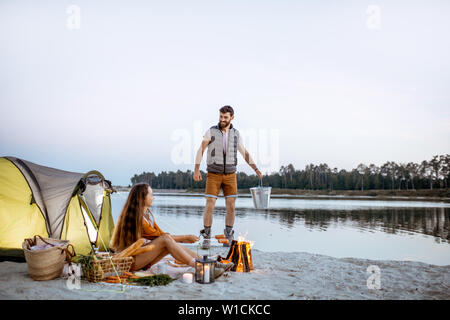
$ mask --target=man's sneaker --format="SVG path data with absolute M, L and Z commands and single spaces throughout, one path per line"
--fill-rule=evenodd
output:
M 204 249 L 210 249 L 211 245 L 211 236 L 210 232 L 208 232 L 204 229 L 203 228 L 200 232 L 200 236 L 203 237 L 203 241 L 201 245 L 201 248 Z
M 234 230 L 231 229 L 229 233 L 228 234 L 227 229 L 224 229 L 224 233 L 225 237 L 228 241 L 228 243 L 223 243 L 223 246 L 226 247 L 230 247 L 232 242 L 234 239 Z

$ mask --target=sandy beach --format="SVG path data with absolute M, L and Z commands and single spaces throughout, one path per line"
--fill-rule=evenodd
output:
M 33 280 L 28 276 L 26 263 L 0 262 L 0 299 L 99 299 L 103 300 L 118 299 L 136 299 L 201 300 L 218 299 L 222 300 L 237 299 L 263 300 L 270 299 L 276 300 L 345 299 L 450 299 L 450 265 L 439 266 L 409 261 L 379 261 L 351 258 L 338 258 L 302 252 L 281 253 L 252 250 L 254 269 L 251 273 L 242 273 L 228 272 L 210 285 L 186 284 L 179 279 L 166 286 L 150 287 L 124 286 L 125 291 L 121 293 L 122 285 L 81 281 L 81 290 L 67 288 L 67 280 L 61 278 L 49 281 L 38 282 Z M 380 289 L 368 289 L 367 280 L 370 276 L 366 269 L 373 264 L 380 268 Z M 225 255 L 226 249 L 214 246 L 211 253 Z

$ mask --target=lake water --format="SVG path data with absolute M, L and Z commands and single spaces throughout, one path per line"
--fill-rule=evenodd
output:
M 255 241 L 254 248 L 265 251 L 304 252 L 328 255 L 335 257 L 352 257 L 379 260 L 410 260 L 439 265 L 450 265 L 450 204 L 437 202 L 415 201 L 397 201 L 324 199 L 272 198 L 269 210 L 258 210 L 253 208 L 252 198 L 245 196 L 239 196 L 236 201 L 235 237 L 240 234 L 245 235 L 247 239 Z M 205 202 L 204 196 L 156 194 L 152 210 L 158 224 L 163 230 L 172 234 L 191 234 L 198 235 L 203 226 L 203 214 Z M 212 235 L 223 234 L 225 219 L 225 199 L 219 196 L 213 215 Z M 116 221 L 129 193 L 120 192 L 112 195 L 112 208 L 114 220 Z

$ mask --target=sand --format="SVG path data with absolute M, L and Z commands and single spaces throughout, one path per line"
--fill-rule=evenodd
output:
M 210 285 L 186 284 L 179 279 L 166 286 L 148 287 L 124 286 L 124 292 L 117 292 L 122 289 L 122 285 L 101 283 L 94 284 L 81 280 L 81 290 L 67 288 L 67 280 L 61 278 L 49 281 L 34 281 L 28 276 L 26 263 L 0 262 L 0 299 L 152 299 L 199 300 L 218 299 L 222 300 L 235 299 L 279 300 L 292 299 L 298 300 L 313 299 L 450 299 L 450 266 L 438 266 L 412 261 L 379 261 L 351 258 L 336 258 L 322 255 L 299 252 L 284 253 L 280 252 L 265 252 L 253 249 L 252 254 L 255 269 L 250 273 L 241 273 L 229 272 Z M 372 265 L 378 266 L 380 271 L 380 289 L 369 289 L 366 282 L 370 276 L 366 269 Z M 212 250 L 212 254 L 226 255 L 226 249 L 215 246 Z

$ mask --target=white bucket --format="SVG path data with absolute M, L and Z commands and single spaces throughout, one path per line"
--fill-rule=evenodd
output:
M 262 186 L 262 182 L 260 179 L 260 185 L 257 187 L 250 188 L 250 190 L 255 208 L 258 209 L 265 209 L 269 208 L 270 201 L 271 187 L 264 187 Z

